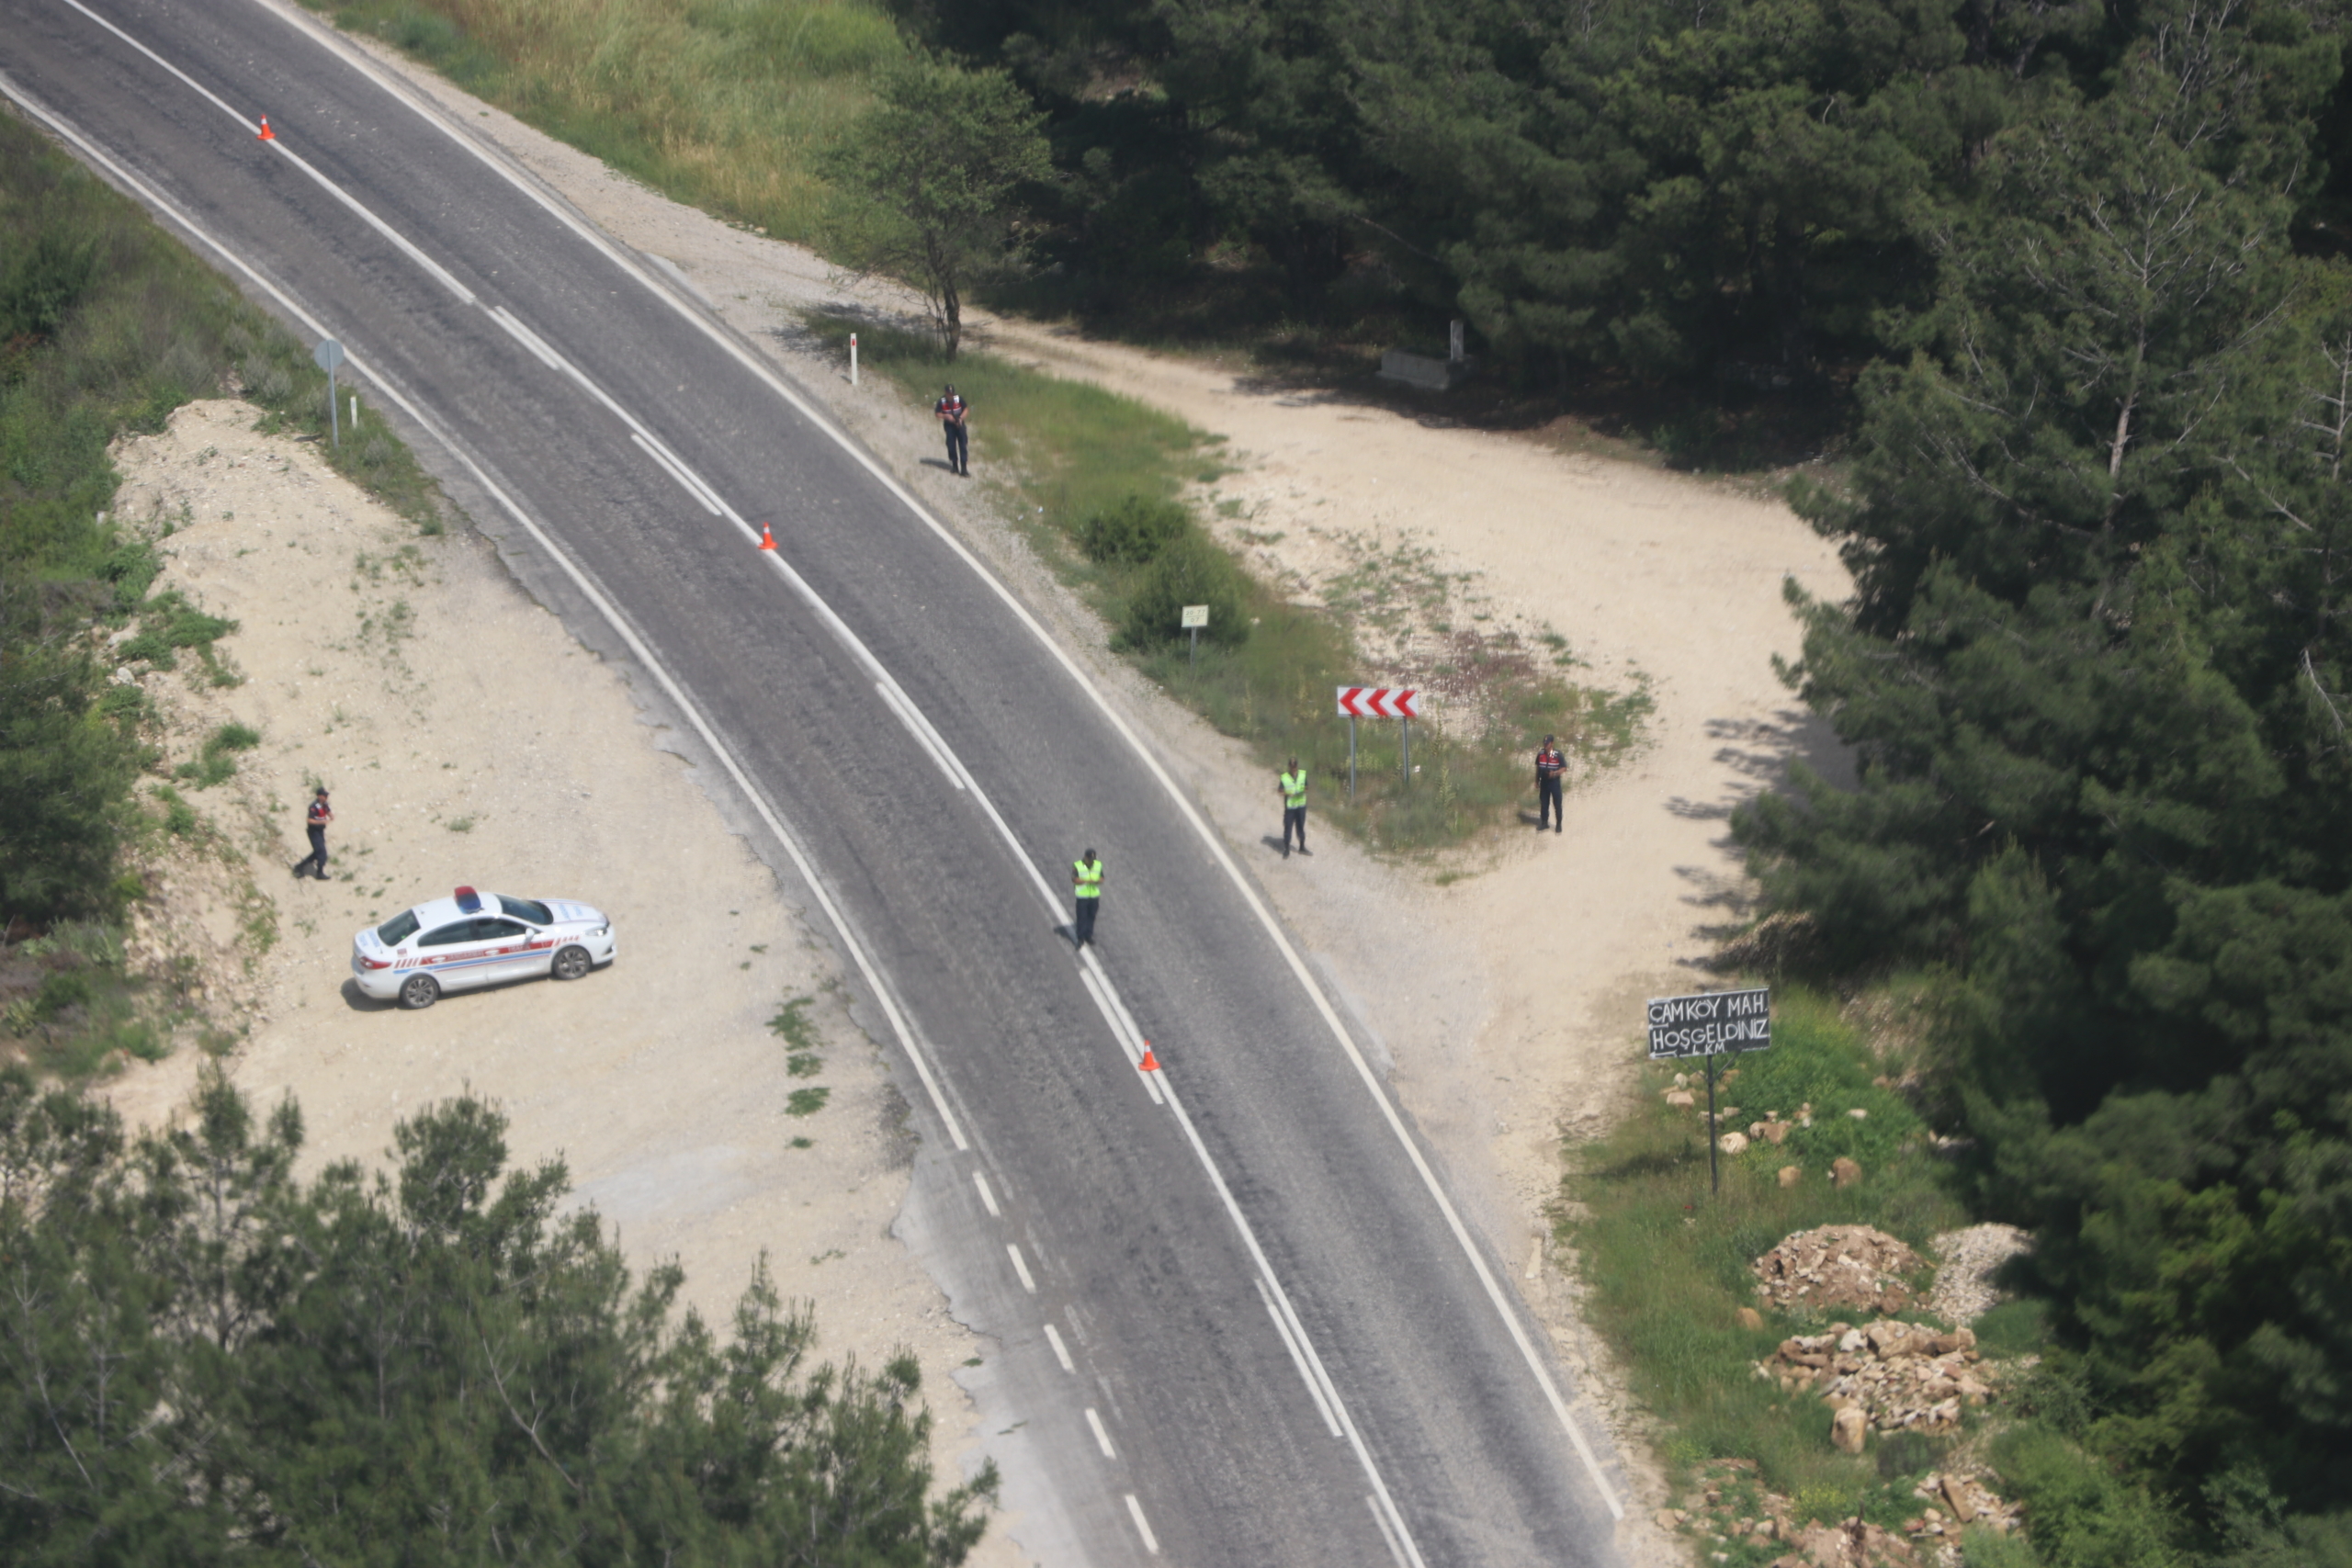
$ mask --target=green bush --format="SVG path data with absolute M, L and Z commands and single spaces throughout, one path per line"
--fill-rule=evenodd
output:
M 1079 544 L 1089 558 L 1102 565 L 1142 566 L 1154 560 L 1163 549 L 1192 529 L 1193 524 L 1183 507 L 1173 501 L 1129 493 L 1112 505 L 1089 516 L 1079 529 Z
M 1247 608 L 1252 596 L 1250 583 L 1237 562 L 1197 528 L 1189 527 L 1163 545 L 1149 564 L 1142 569 L 1120 621 L 1120 644 L 1125 649 L 1140 650 L 1186 638 L 1180 612 L 1188 605 L 1207 605 L 1209 624 L 1202 629 L 1202 641 L 1226 649 L 1246 642 L 1251 631 Z
M 93 990 L 90 976 L 85 971 L 77 968 L 51 974 L 44 978 L 36 995 L 33 1010 L 36 1018 L 52 1021 L 71 1009 L 86 1007 L 92 999 Z
M 53 231 L 43 232 L 9 265 L 0 279 L 0 343 L 52 336 L 90 287 L 96 271 L 96 241 L 88 237 L 73 238 Z
M 39 1175 L 0 1189 L 0 1248 L 17 1303 L 0 1369 L 0 1435 L 8 1454 L 0 1517 L 11 1563 L 210 1563 L 278 1555 L 259 1542 L 298 1542 L 308 1560 L 719 1564 L 805 1562 L 954 1568 L 981 1538 L 997 1482 L 988 1463 L 960 1487 L 933 1485 L 933 1430 L 913 1355 L 894 1349 L 874 1369 L 819 1361 L 809 1310 L 784 1300 L 763 1256 L 733 1307 L 709 1324 L 681 1299 L 685 1276 L 673 1260 L 637 1275 L 594 1210 L 571 1203 L 561 1161 L 511 1167 L 502 1116 L 476 1100 L 440 1103 L 390 1128 L 395 1170 L 305 1161 L 300 1109 L 288 1097 L 265 1111 L 208 1068 L 192 1106 L 166 1128 L 134 1134 L 104 1102 L 42 1089 L 21 1065 L 0 1066 L 0 1170 Z M 107 1050 L 139 1051 L 136 1026 L 108 1035 Z
M 95 708 L 99 685 L 86 659 L 38 642 L 0 649 L 0 921 L 16 915 L 40 921 L 74 915 L 109 912 L 113 900 L 113 863 L 138 762 L 137 741 Z
M 1813 1108 L 1814 1126 L 1792 1130 L 1782 1149 L 1794 1160 L 1824 1168 L 1839 1156 L 1851 1157 L 1868 1168 L 1885 1163 L 1925 1129 L 1919 1116 L 1903 1098 L 1872 1083 L 1884 1067 L 1849 1030 L 1819 1034 L 1800 1024 L 1793 1037 L 1801 1048 L 1783 1049 L 1792 1040 L 1777 1026 L 1775 1046 L 1736 1057 L 1738 1077 L 1730 1099 L 1743 1108 L 1743 1121 L 1759 1119 L 1770 1110 L 1789 1121 L 1808 1102 Z M 1848 1113 L 1855 1109 L 1867 1112 L 1859 1121 Z
M 2171 1568 L 2185 1562 L 2175 1547 L 2169 1513 L 2143 1488 L 2128 1483 L 2068 1439 L 2042 1426 L 2024 1426 L 2003 1435 L 1993 1447 L 1993 1464 L 2009 1494 L 2024 1505 L 2036 1555 L 2044 1568 Z

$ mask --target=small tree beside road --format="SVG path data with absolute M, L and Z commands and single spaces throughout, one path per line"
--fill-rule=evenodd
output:
M 890 71 L 878 85 L 879 102 L 855 123 L 831 156 L 829 172 L 841 187 L 869 209 L 852 228 L 859 266 L 900 276 L 923 290 L 950 360 L 961 346 L 963 298 L 977 280 L 1016 258 L 1019 249 L 1016 193 L 1022 186 L 1049 178 L 1051 168 L 1041 113 L 1003 70 L 971 72 L 936 59 L 917 57 Z

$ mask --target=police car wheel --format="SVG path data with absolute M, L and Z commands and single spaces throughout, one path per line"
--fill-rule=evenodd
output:
M 587 975 L 593 967 L 593 960 L 587 950 L 576 945 L 564 947 L 557 953 L 552 964 L 552 972 L 555 978 L 562 980 L 576 980 Z
M 399 994 L 400 1005 L 410 1010 L 421 1010 L 431 1007 L 441 996 L 441 988 L 432 976 L 424 975 L 413 975 L 403 982 Z

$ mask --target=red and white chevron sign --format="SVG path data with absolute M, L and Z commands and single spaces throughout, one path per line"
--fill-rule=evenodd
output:
M 1413 689 L 1338 688 L 1338 713 L 1342 716 L 1410 718 L 1419 717 L 1419 693 Z

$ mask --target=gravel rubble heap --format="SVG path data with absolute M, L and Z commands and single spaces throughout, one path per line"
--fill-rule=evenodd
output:
M 1815 1390 L 1833 1410 L 1860 1404 L 1871 1427 L 1883 1431 L 1912 1429 L 1929 1434 L 1949 1433 L 1959 1426 L 1963 1406 L 1982 1406 L 1996 1395 L 1990 1371 L 1981 1365 L 1973 1332 L 1964 1327 L 1946 1333 L 1889 1318 L 1860 1327 L 1834 1323 L 1827 1333 L 1786 1338 L 1770 1359 L 1755 1363 L 1756 1374 L 1790 1393 Z
M 1758 1295 L 1774 1308 L 1864 1308 L 1890 1314 L 1908 1309 L 1912 1292 L 1905 1278 L 1923 1269 L 1922 1259 L 1900 1240 L 1867 1225 L 1831 1225 L 1792 1235 L 1755 1261 Z
M 1905 1521 L 1902 1528 L 1906 1534 L 1924 1542 L 1944 1538 L 1957 1539 L 1965 1528 L 1974 1524 L 2006 1535 L 2021 1528 L 2022 1508 L 1993 1493 L 1979 1478 L 1930 1472 L 1915 1489 L 1913 1495 L 1929 1505 L 1917 1517 Z
M 1939 1262 L 1926 1310 L 1946 1322 L 1965 1323 L 1980 1315 L 2004 1299 L 1993 1281 L 1993 1275 L 2010 1258 L 2032 1249 L 2031 1234 L 2017 1226 L 1999 1224 L 1984 1224 L 1936 1235 L 1931 1244 Z

